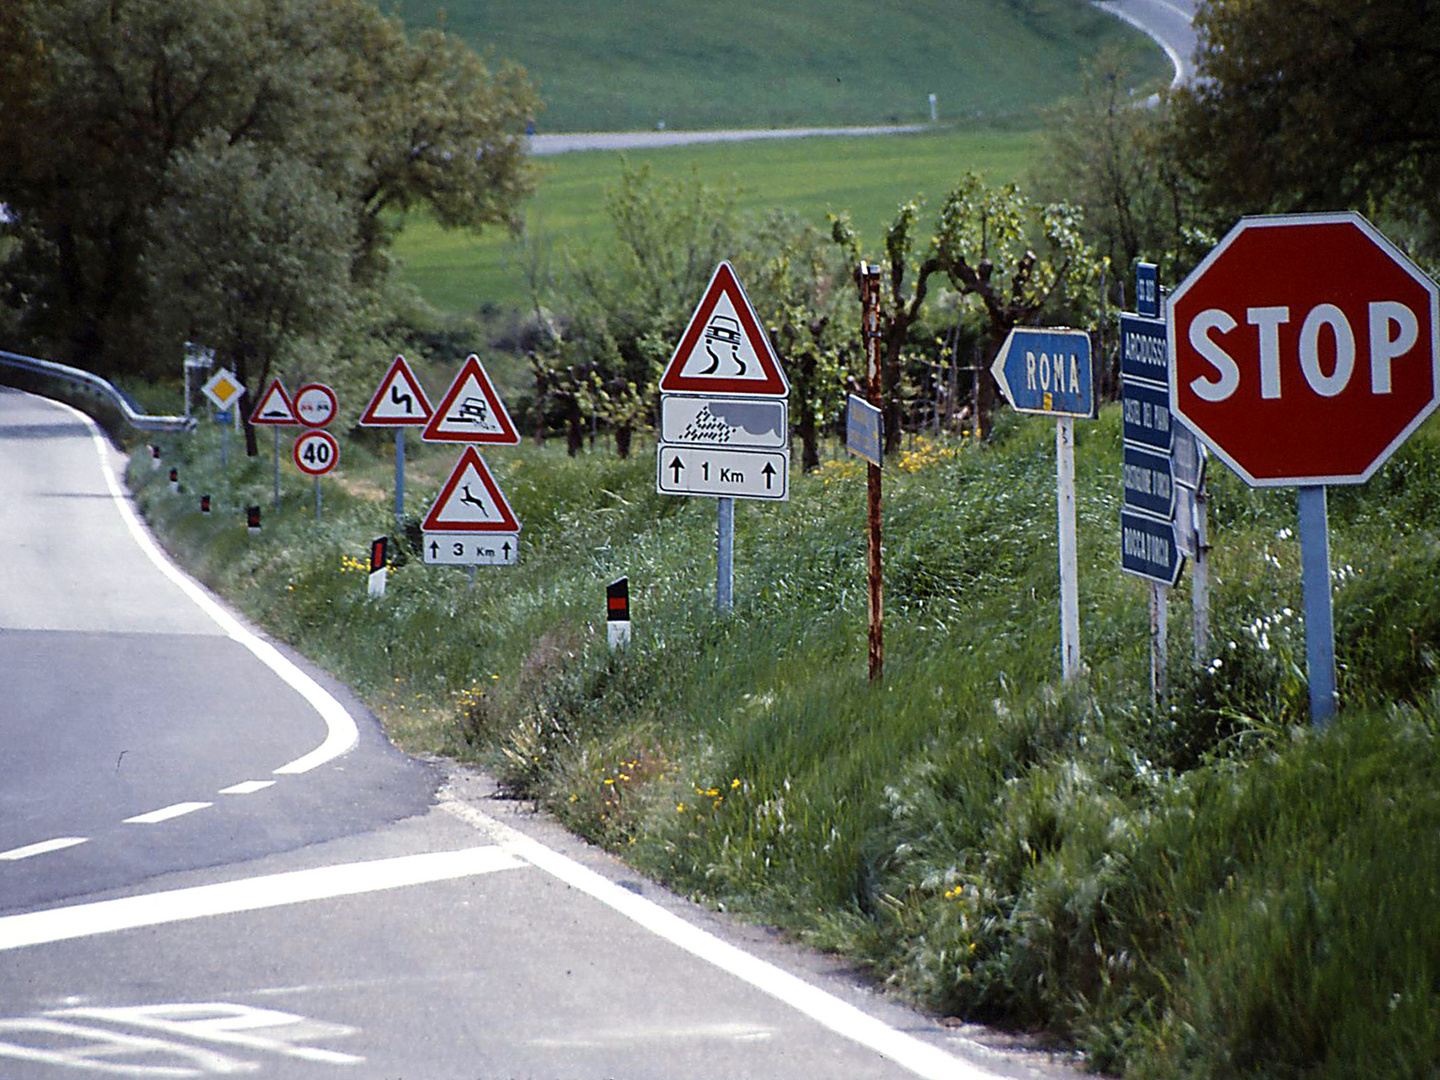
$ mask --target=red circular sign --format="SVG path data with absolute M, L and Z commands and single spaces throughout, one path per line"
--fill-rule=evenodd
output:
M 328 385 L 317 383 L 308 383 L 298 389 L 293 399 L 296 414 L 301 423 L 308 427 L 318 428 L 329 424 L 334 418 L 338 409 L 338 401 L 334 392 Z
M 1440 403 L 1440 310 L 1436 285 L 1358 213 L 1340 213 L 1243 218 L 1168 299 L 1171 408 L 1252 486 L 1286 486 L 1364 482 Z
M 337 466 L 339 455 L 339 447 L 333 436 L 322 430 L 311 430 L 303 433 L 296 438 L 293 449 L 292 456 L 297 468 L 308 475 L 317 476 L 327 473 Z

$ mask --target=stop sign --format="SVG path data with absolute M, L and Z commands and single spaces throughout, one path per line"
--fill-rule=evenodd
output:
M 1171 408 L 1253 487 L 1363 483 L 1440 403 L 1440 311 L 1435 284 L 1358 213 L 1244 217 L 1168 298 Z

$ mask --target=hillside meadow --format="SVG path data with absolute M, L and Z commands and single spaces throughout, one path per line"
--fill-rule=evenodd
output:
M 921 194 L 939 200 L 967 168 L 979 171 L 995 182 L 1023 179 L 1031 170 L 1044 140 L 1037 124 L 945 125 L 921 133 L 862 137 L 814 137 L 791 140 L 714 144 L 624 152 L 589 151 L 536 158 L 539 186 L 524 208 L 524 235 L 516 237 L 497 227 L 478 235 L 444 229 L 420 213 L 407 218 L 393 248 L 401 281 L 415 288 L 428 303 L 446 315 L 473 315 L 482 310 L 525 308 L 532 280 L 560 266 L 565 249 L 582 250 L 606 243 L 611 226 L 604 212 L 605 192 L 619 181 L 623 162 L 648 167 L 658 179 L 697 177 L 709 186 L 737 190 L 740 210 L 758 217 L 777 207 L 824 228 L 827 213 L 849 210 L 863 236 L 877 244 L 900 203 Z
M 793 0 L 781 5 L 744 0 L 714 6 L 673 0 L 531 0 L 523 5 L 487 0 L 396 0 L 394 10 L 410 31 L 442 27 L 498 61 L 518 62 L 536 82 L 546 106 L 535 122 L 541 131 L 643 130 L 656 128 L 787 127 L 919 122 L 930 119 L 929 95 L 935 94 L 941 119 L 1003 119 L 1028 115 L 1078 88 L 1081 63 L 1106 48 L 1119 50 L 1134 67 L 1136 84 L 1147 93 L 1167 83 L 1172 72 L 1160 48 L 1129 25 L 1082 0 L 912 0 L 902 3 L 855 0 Z

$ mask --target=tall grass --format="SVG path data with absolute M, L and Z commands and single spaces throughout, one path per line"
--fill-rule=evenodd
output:
M 1172 596 L 1173 696 L 1158 710 L 1149 705 L 1146 588 L 1118 571 L 1120 429 L 1111 408 L 1077 438 L 1084 678 L 1060 684 L 1052 433 L 1044 422 L 1002 415 L 993 445 L 918 439 L 886 467 L 886 672 L 878 685 L 866 680 L 862 469 L 833 450 L 815 474 L 794 476 L 790 503 L 738 506 L 736 608 L 728 617 L 714 611 L 714 504 L 656 495 L 648 449 L 622 463 L 602 450 L 571 460 L 547 446 L 489 455 L 524 525 L 520 566 L 479 574 L 425 567 L 405 548 L 385 599 L 367 599 L 358 560 L 372 536 L 390 530 L 385 454 L 350 445 L 319 524 L 298 480 L 261 539 L 243 536 L 237 507 L 266 497 L 269 466 L 245 465 L 219 480 L 205 436 L 171 449 L 188 481 L 225 492 L 223 516 L 205 520 L 140 465 L 130 475 L 146 513 L 184 560 L 253 615 L 358 687 L 405 747 L 486 763 L 515 795 L 533 799 L 671 886 L 847 955 L 895 990 L 943 1013 L 1049 1030 L 1085 1052 L 1093 1066 L 1141 1077 L 1416 1077 L 1440 1060 L 1440 937 L 1428 931 L 1439 882 L 1435 653 L 1440 613 L 1436 431 L 1427 426 L 1366 489 L 1332 493 L 1331 523 L 1343 711 L 1330 732 L 1311 731 L 1306 711 L 1293 495 L 1250 491 L 1224 474 L 1213 477 L 1214 650 L 1190 665 L 1186 584 Z M 628 650 L 611 653 L 603 629 L 604 583 L 628 574 L 636 632 Z

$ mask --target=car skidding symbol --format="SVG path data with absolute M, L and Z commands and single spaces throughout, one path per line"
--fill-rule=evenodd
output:
M 704 347 L 711 360 L 709 366 L 699 371 L 700 375 L 713 375 L 718 369 L 722 358 L 713 346 L 717 346 L 723 351 L 728 347 L 729 357 L 736 367 L 735 376 L 744 376 L 747 366 L 746 362 L 739 357 L 738 348 L 741 342 L 740 324 L 737 319 L 726 315 L 715 315 L 705 329 L 703 336 Z
M 467 396 L 460 403 L 458 413 L 452 413 L 448 418 L 451 422 L 484 424 L 487 414 L 487 405 L 483 398 L 472 396 Z

